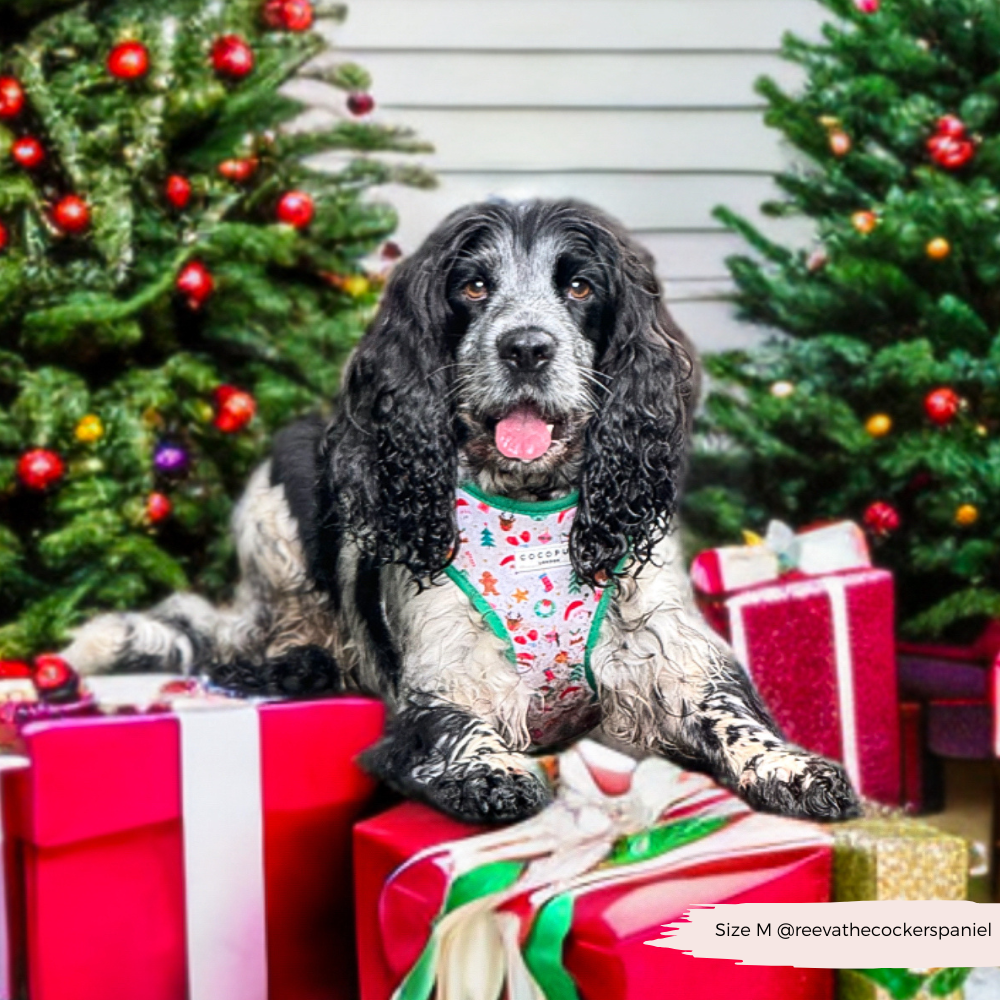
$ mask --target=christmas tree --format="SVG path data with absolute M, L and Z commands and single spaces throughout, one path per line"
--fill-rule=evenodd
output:
M 495 547 L 494 536 L 488 527 L 484 527 L 481 533 L 481 545 L 484 547 Z
M 70 7 L 59 0 L 0 0 L 0 657 L 23 657 L 64 642 L 69 629 L 97 610 L 141 607 L 170 590 L 191 587 L 218 598 L 232 576 L 228 523 L 231 505 L 276 427 L 333 397 L 341 363 L 372 311 L 379 281 L 366 273 L 363 258 L 377 250 L 395 258 L 393 210 L 365 197 L 373 184 L 429 181 L 418 168 L 390 165 L 367 152 L 426 150 L 408 131 L 373 123 L 369 76 L 359 66 L 317 58 L 326 46 L 313 17 L 342 14 L 299 0 L 170 0 L 99 0 Z M 344 112 L 327 127 L 311 132 L 289 127 L 305 107 L 280 87 L 298 72 L 346 92 Z M 320 172 L 310 157 L 335 150 L 336 171 Z
M 758 349 L 725 353 L 707 360 L 714 387 L 701 419 L 687 517 L 702 541 L 734 541 L 742 528 L 760 529 L 772 517 L 800 527 L 822 520 L 852 518 L 866 524 L 878 562 L 896 571 L 903 632 L 914 636 L 971 635 L 989 617 L 1000 615 L 1000 125 L 1000 4 L 979 0 L 821 0 L 835 16 L 816 44 L 786 36 L 782 55 L 803 67 L 807 79 L 800 93 L 788 94 L 767 77 L 756 85 L 767 103 L 766 121 L 806 156 L 776 179 L 783 198 L 762 207 L 769 216 L 805 216 L 815 222 L 816 244 L 806 249 L 785 247 L 730 210 L 718 209 L 718 218 L 745 238 L 753 251 L 729 260 L 744 318 L 783 332 Z

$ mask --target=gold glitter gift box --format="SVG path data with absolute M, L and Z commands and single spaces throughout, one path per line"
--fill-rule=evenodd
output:
M 969 862 L 969 849 L 966 841 L 960 837 L 942 832 L 927 824 L 904 817 L 869 818 L 848 822 L 832 828 L 835 839 L 834 862 L 834 901 L 875 900 L 963 900 L 967 898 Z M 838 976 L 838 1000 L 891 1000 L 889 994 L 866 978 L 852 971 L 841 971 Z M 959 1000 L 963 993 L 959 989 L 946 1000 Z

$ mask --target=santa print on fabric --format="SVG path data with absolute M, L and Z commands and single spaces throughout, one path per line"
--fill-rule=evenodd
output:
M 521 678 L 534 692 L 528 715 L 529 731 L 537 745 L 550 745 L 564 741 L 580 728 L 580 719 L 596 712 L 594 685 L 589 674 L 589 656 L 600 627 L 611 591 L 571 587 L 573 576 L 567 548 L 575 514 L 576 497 L 550 503 L 523 503 L 510 508 L 510 501 L 484 496 L 470 486 L 458 490 L 456 502 L 460 547 L 447 576 L 464 591 L 491 629 L 508 643 L 510 655 Z

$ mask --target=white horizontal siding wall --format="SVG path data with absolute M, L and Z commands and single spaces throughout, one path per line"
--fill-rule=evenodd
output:
M 775 55 L 784 30 L 815 37 L 823 11 L 813 0 L 349 0 L 348 22 L 332 28 L 335 61 L 356 60 L 373 73 L 378 120 L 410 125 L 437 148 L 425 161 L 440 177 L 440 187 L 432 193 L 389 187 L 383 195 L 400 209 L 400 244 L 411 250 L 449 210 L 486 197 L 574 196 L 593 202 L 625 221 L 653 250 L 675 315 L 703 351 L 747 343 L 755 331 L 736 323 L 723 297 L 730 286 L 723 258 L 742 245 L 711 218 L 711 209 L 720 202 L 753 216 L 761 201 L 776 194 L 770 176 L 789 162 L 777 133 L 765 128 L 753 82 L 763 72 L 795 87 L 797 72 Z M 343 94 L 311 90 L 316 116 L 342 113 Z M 808 240 L 804 224 L 766 222 L 765 227 L 787 239 Z

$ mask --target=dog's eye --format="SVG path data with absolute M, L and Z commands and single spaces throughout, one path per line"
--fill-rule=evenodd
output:
M 489 293 L 486 282 L 481 279 L 477 279 L 467 283 L 463 289 L 463 293 L 468 300 L 475 301 L 480 301 L 486 299 Z
M 575 278 L 570 283 L 567 290 L 569 297 L 579 301 L 585 300 L 591 296 L 592 292 L 592 287 L 588 282 L 580 278 Z

